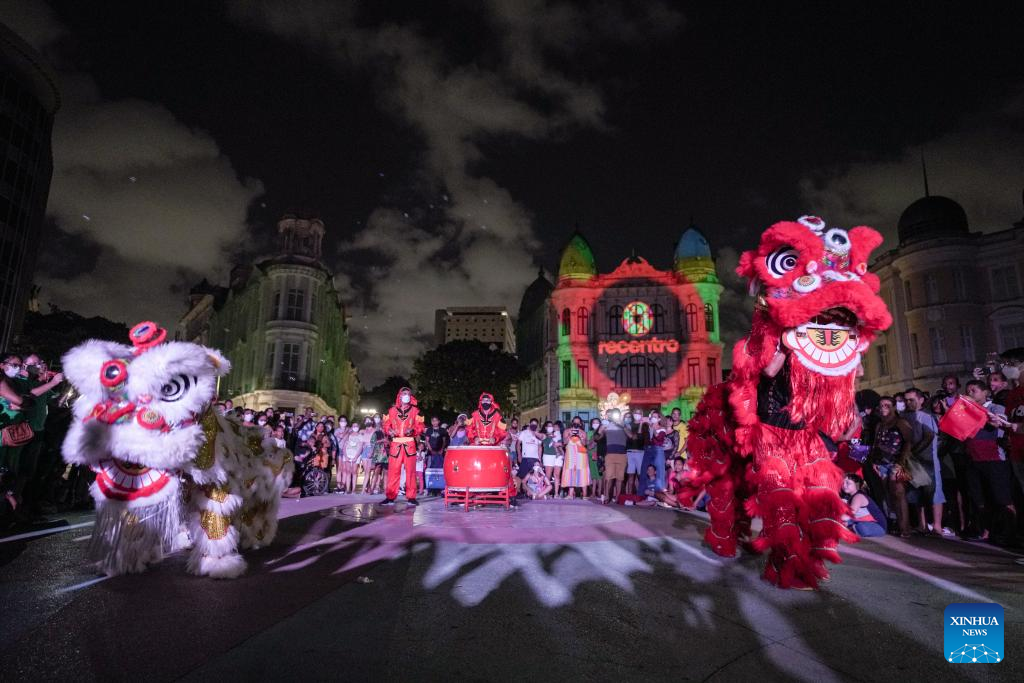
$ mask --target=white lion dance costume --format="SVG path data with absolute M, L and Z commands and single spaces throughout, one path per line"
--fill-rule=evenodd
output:
M 230 371 L 230 364 L 218 351 L 192 343 L 165 342 L 166 331 L 151 322 L 142 322 L 130 330 L 132 346 L 93 339 L 73 348 L 62 358 L 65 375 L 80 394 L 62 451 L 66 463 L 89 466 L 97 475 L 91 490 L 97 505 L 91 552 L 100 570 L 109 575 L 139 572 L 163 558 L 164 552 L 192 547 L 187 566 L 190 573 L 218 578 L 234 578 L 245 572 L 246 564 L 238 549 L 270 544 L 276 534 L 278 505 L 282 491 L 290 480 L 294 465 L 291 453 L 257 431 L 218 414 L 212 407 L 218 377 Z

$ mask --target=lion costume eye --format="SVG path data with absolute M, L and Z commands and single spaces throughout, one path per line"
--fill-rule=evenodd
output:
M 839 228 L 831 228 L 824 234 L 824 241 L 828 250 L 837 254 L 844 255 L 849 252 L 851 245 L 849 236 L 846 230 Z
M 788 246 L 783 246 L 773 251 L 766 256 L 765 261 L 766 268 L 771 276 L 777 279 L 781 278 L 796 267 L 799 254 L 795 248 Z
M 160 400 L 164 402 L 175 402 L 181 399 L 187 393 L 192 385 L 198 384 L 198 379 L 183 374 L 174 377 L 162 386 L 160 392 Z

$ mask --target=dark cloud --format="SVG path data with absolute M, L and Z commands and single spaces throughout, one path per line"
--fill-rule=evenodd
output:
M 235 2 L 229 8 L 235 20 L 291 40 L 316 54 L 327 54 L 339 66 L 341 80 L 355 68 L 374 71 L 381 108 L 401 118 L 422 139 L 417 208 L 385 203 L 370 213 L 361 232 L 343 246 L 342 269 L 365 271 L 346 277 L 347 282 L 369 284 L 367 291 L 354 293 L 356 348 L 365 350 L 360 360 L 360 374 L 370 385 L 391 373 L 403 372 L 431 338 L 434 308 L 469 304 L 504 305 L 514 312 L 524 288 L 536 275 L 535 262 L 540 245 L 531 213 L 495 180 L 479 173 L 488 160 L 487 143 L 502 139 L 543 140 L 606 127 L 604 99 L 600 90 L 570 68 L 574 54 L 610 41 L 631 43 L 669 34 L 683 22 L 680 15 L 659 2 L 628 11 L 619 3 L 602 3 L 593 13 L 567 3 L 494 1 L 472 8 L 482 15 L 483 25 L 468 29 L 493 35 L 497 53 L 484 60 L 478 55 L 462 60 L 411 23 L 388 21 L 368 26 L 360 22 L 355 4 L 311 1 L 285 5 L 269 2 Z M 357 253 L 376 253 L 376 262 L 367 269 Z
M 154 319 L 172 330 L 183 311 L 183 282 L 204 276 L 219 280 L 227 277 L 227 255 L 246 235 L 247 206 L 263 191 L 260 181 L 239 177 L 209 134 L 183 125 L 169 110 L 157 103 L 132 99 L 104 100 L 90 74 L 75 71 L 62 52 L 60 40 L 68 33 L 43 2 L 7 2 L 3 19 L 59 65 L 63 105 L 55 120 L 53 135 L 54 168 L 47 213 L 57 228 L 41 259 L 43 266 L 37 278 L 43 300 L 85 315 L 102 315 L 119 320 Z M 63 271 L 53 252 L 74 244 L 87 258 L 72 259 Z
M 930 193 L 952 198 L 964 207 L 972 229 L 986 232 L 1006 229 L 1022 217 L 1022 209 L 1019 192 L 1024 173 L 1024 90 L 1020 89 L 991 113 L 966 117 L 958 127 L 937 137 L 886 156 L 866 155 L 860 160 L 816 170 L 800 180 L 800 192 L 811 212 L 818 213 L 837 225 L 872 225 L 886 236 L 886 248 L 894 247 L 899 216 L 910 203 L 924 195 L 921 155 L 925 157 Z
M 732 346 L 750 331 L 750 326 L 753 309 L 753 299 L 748 293 L 748 283 L 735 272 L 739 261 L 739 252 L 731 247 L 718 249 L 716 256 L 717 273 L 724 288 L 719 301 L 719 320 L 721 331 L 720 337 L 725 346 L 723 367 L 730 368 Z

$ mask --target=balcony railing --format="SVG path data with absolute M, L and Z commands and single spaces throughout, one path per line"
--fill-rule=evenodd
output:
M 267 389 L 288 390 L 312 393 L 317 393 L 316 380 L 308 378 L 301 378 L 295 375 L 284 374 L 286 375 L 264 377 L 263 387 Z

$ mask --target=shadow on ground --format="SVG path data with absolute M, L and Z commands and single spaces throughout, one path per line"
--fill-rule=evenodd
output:
M 249 554 L 250 573 L 233 583 L 198 579 L 184 573 L 184 558 L 176 555 L 145 575 L 114 578 L 83 590 L 43 624 L 0 646 L 0 672 L 23 680 L 276 680 L 300 678 L 319 680 L 517 680 L 553 676 L 584 680 L 919 680 L 1022 680 L 1024 648 L 999 665 L 954 667 L 942 659 L 942 611 L 948 602 L 998 601 L 1007 609 L 1006 644 L 1024 642 L 1019 589 L 1021 574 L 1006 555 L 951 542 L 859 544 L 822 592 L 779 591 L 759 581 L 760 558 L 720 559 L 699 546 L 705 523 L 698 518 L 652 510 L 629 510 L 628 520 L 649 533 L 625 533 L 615 523 L 600 528 L 599 541 L 500 544 L 479 541 L 480 530 L 416 526 L 410 514 L 379 514 L 372 509 L 341 508 L 284 519 L 276 544 Z

